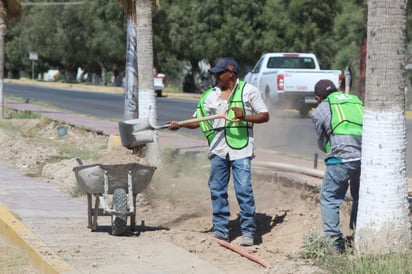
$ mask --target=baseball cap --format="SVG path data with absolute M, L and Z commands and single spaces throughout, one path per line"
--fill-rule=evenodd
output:
M 337 89 L 333 82 L 331 80 L 325 79 L 321 79 L 323 80 L 319 80 L 315 85 L 315 87 L 314 92 L 316 96 L 320 96 L 321 98 L 325 98 L 331 93 L 335 91 L 337 91 Z
M 226 71 L 231 71 L 237 74 L 238 74 L 239 70 L 238 64 L 237 63 L 233 58 L 229 57 L 223 57 L 225 58 L 221 58 L 218 62 L 213 68 L 209 69 L 209 72 L 213 74 L 217 74 Z

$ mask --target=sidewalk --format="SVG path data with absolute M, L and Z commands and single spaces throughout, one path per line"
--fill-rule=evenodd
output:
M 84 223 L 85 216 L 85 206 L 83 201 L 76 200 L 61 192 L 58 187 L 49 184 L 45 184 L 33 178 L 23 176 L 7 164 L 0 162 L 0 167 L 2 171 L 0 175 L 0 232 L 18 246 L 27 251 L 33 263 L 41 269 L 43 273 L 78 273 L 74 267 L 60 257 L 49 244 L 50 238 L 50 229 L 60 223 Z M 63 112 L 36 105 L 6 100 L 6 104 L 9 108 L 21 111 L 31 111 L 40 113 L 45 117 L 92 130 L 108 136 L 119 134 L 117 123 L 93 118 L 83 115 Z M 171 147 L 182 152 L 191 151 L 207 150 L 207 144 L 205 140 L 186 136 L 162 129 L 159 133 L 159 143 L 161 147 Z M 194 264 L 198 273 L 220 273 L 220 270 L 177 246 L 171 247 L 174 252 L 174 256 L 179 253 L 179 270 L 172 273 L 193 273 Z M 280 163 L 303 168 L 310 169 L 314 162 L 278 155 L 273 151 L 258 150 L 255 161 L 266 163 Z M 304 175 L 288 174 L 293 176 L 290 183 L 315 184 L 320 184 L 320 179 Z M 273 176 L 274 172 L 261 167 L 256 167 L 254 176 Z M 162 273 L 166 272 L 171 273 L 169 268 L 164 270 L 164 266 L 153 266 L 151 262 L 147 262 L 147 266 L 153 272 Z M 157 250 L 149 255 L 156 260 L 156 255 L 159 262 L 166 255 Z M 322 164 L 318 172 L 322 173 Z M 139 266 L 144 269 L 146 265 Z

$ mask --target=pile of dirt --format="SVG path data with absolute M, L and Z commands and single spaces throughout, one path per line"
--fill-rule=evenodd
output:
M 311 262 L 300 258 L 299 254 L 304 236 L 311 230 L 320 231 L 321 221 L 319 205 L 319 193 L 313 189 L 293 187 L 293 174 L 289 174 L 291 183 L 275 178 L 254 176 L 254 189 L 257 206 L 257 223 L 258 227 L 257 244 L 243 249 L 267 262 L 272 266 L 266 271 L 262 266 L 243 257 L 208 240 L 206 236 L 211 227 L 211 209 L 210 196 L 207 184 L 208 170 L 208 161 L 206 155 L 200 154 L 179 155 L 172 150 L 164 150 L 162 156 L 162 164 L 156 171 L 150 186 L 142 193 L 138 195 L 139 222 L 151 227 L 163 227 L 168 229 L 160 230 L 147 230 L 143 232 L 156 243 L 156 239 L 167 240 L 195 254 L 200 258 L 218 267 L 227 273 L 317 273 L 322 272 Z M 77 185 L 72 169 L 77 165 L 76 156 L 81 156 L 85 164 L 104 163 L 145 162 L 129 150 L 122 147 L 108 147 L 108 137 L 66 125 L 67 133 L 64 137 L 57 134 L 58 123 L 36 119 L 8 119 L 0 124 L 0 156 L 3 161 L 11 162 L 23 174 L 37 177 L 46 182 L 60 185 L 71 193 Z M 239 221 L 238 214 L 239 210 L 232 187 L 230 187 L 231 220 L 230 224 L 232 244 L 238 245 L 240 241 Z M 110 258 L 110 252 L 117 252 L 110 248 L 110 242 L 106 242 L 105 257 Z M 347 224 L 347 214 L 343 214 L 343 224 Z M 83 261 L 86 265 L 92 259 L 87 257 Z M 69 230 L 60 237 L 68 237 Z M 91 245 L 97 239 L 89 239 Z M 75 199 L 86 199 L 84 196 Z

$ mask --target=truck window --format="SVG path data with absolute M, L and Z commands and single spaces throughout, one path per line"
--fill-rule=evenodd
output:
M 281 56 L 283 57 L 270 57 L 267 66 L 267 68 L 276 68 L 295 69 L 313 69 L 315 68 L 315 64 L 312 58 L 292 57 L 285 57 Z
M 314 69 L 315 69 L 315 64 L 312 58 L 302 58 L 300 59 L 301 61 L 301 68 Z
M 255 66 L 251 72 L 254 73 L 259 73 L 260 69 L 261 66 L 264 58 L 262 56 L 258 61 Z

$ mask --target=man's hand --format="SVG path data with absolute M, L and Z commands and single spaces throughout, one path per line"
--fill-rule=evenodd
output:
M 237 107 L 233 107 L 231 108 L 234 112 L 236 120 L 237 119 L 240 121 L 246 121 L 252 123 L 263 123 L 269 121 L 269 113 L 267 112 L 262 112 L 254 114 L 248 115 L 246 116 L 242 108 Z
M 233 107 L 231 108 L 235 115 L 235 118 L 244 121 L 242 120 L 246 120 L 245 119 L 244 113 L 242 108 L 237 107 Z
M 180 129 L 180 127 L 177 121 L 170 121 L 166 124 L 168 124 L 168 129 L 171 130 L 176 130 Z

